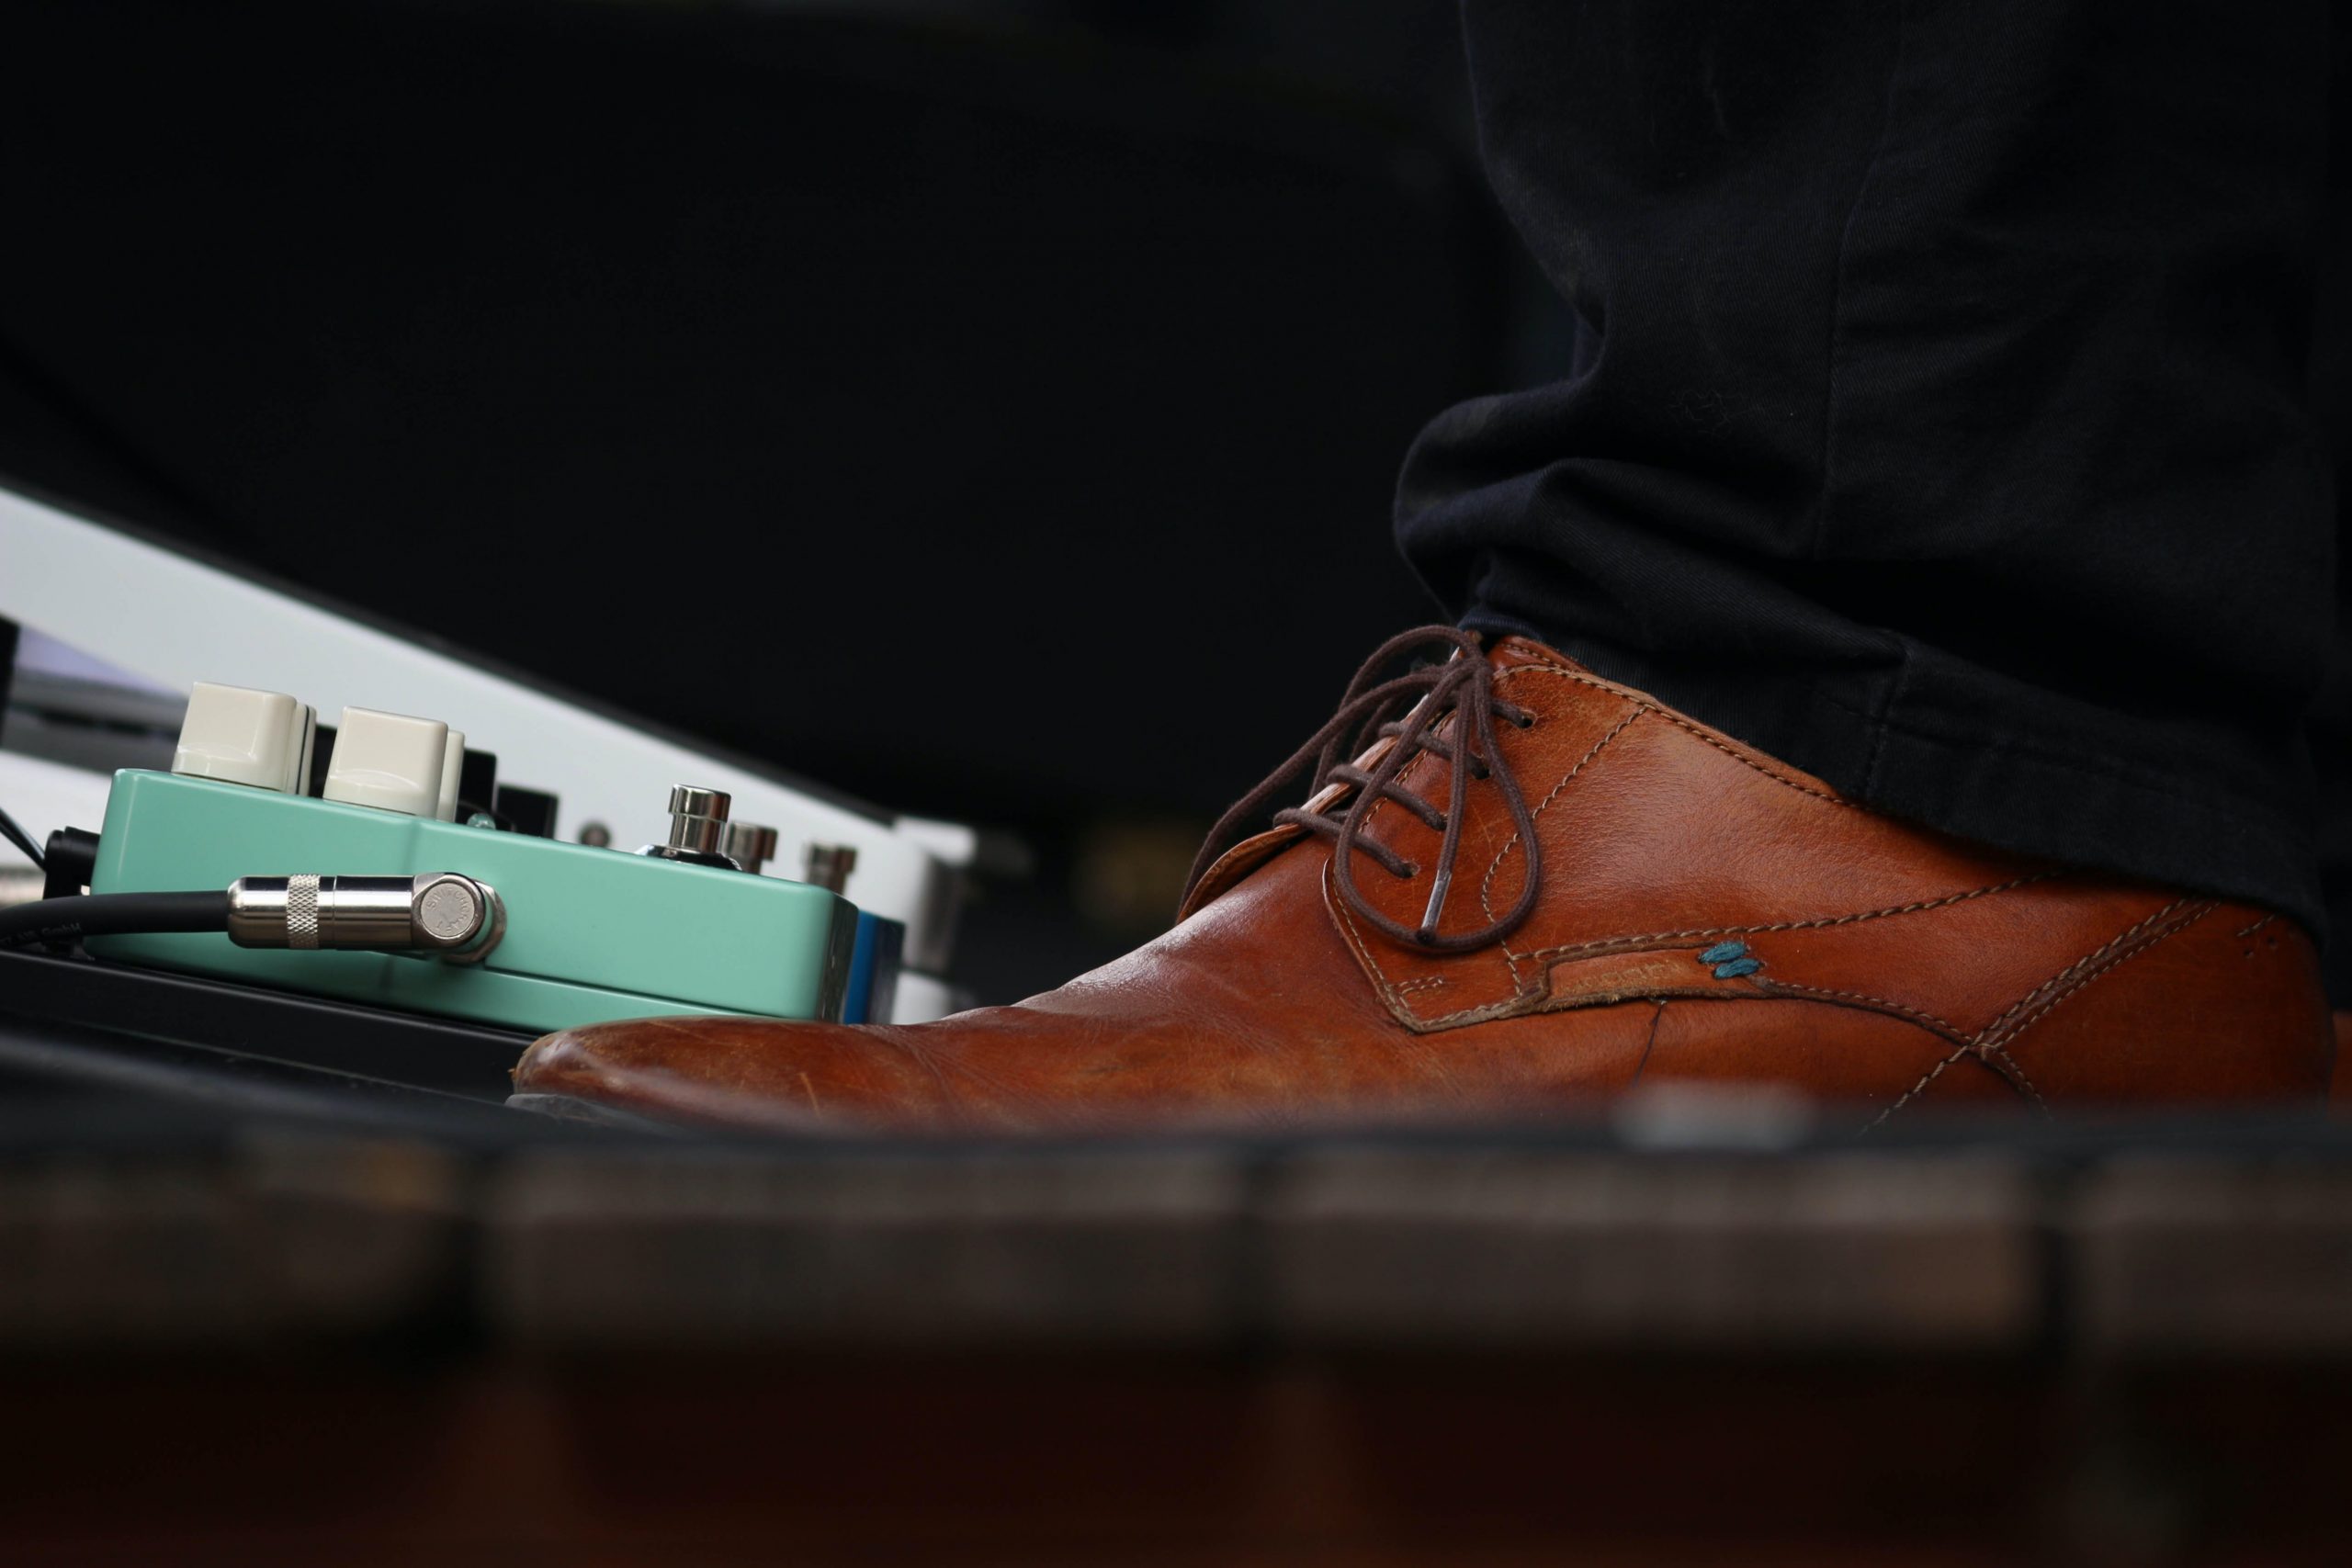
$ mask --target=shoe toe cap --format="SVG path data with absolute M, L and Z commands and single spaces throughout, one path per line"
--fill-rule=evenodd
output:
M 906 1103 L 906 1086 L 896 1083 L 888 1066 L 899 1055 L 868 1036 L 883 1032 L 856 1026 L 690 1016 L 636 1020 L 576 1027 L 548 1034 L 528 1046 L 512 1074 L 516 1094 L 608 1107 L 667 1122 L 807 1132 L 845 1131 L 869 1124 L 876 1107 Z

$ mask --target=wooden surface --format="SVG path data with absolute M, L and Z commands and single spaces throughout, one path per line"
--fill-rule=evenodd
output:
M 207 1138 L 78 1149 L 18 1139 L 0 1163 L 0 1534 L 13 1561 L 1100 1562 L 2341 1562 L 2341 1478 L 2352 1465 L 2352 1148 L 2311 1130 L 1781 1152 L 1633 1152 L 1519 1138 L 1021 1150 L 729 1147 L 594 1139 L 501 1148 L 258 1125 Z
M 1610 1153 L 1511 1145 L 859 1150 L 560 1144 L 483 1157 L 411 1140 L 272 1134 L 181 1154 L 67 1153 L 0 1160 L 0 1353 L 282 1348 L 456 1319 L 486 1342 L 531 1350 L 1434 1350 L 1467 1352 L 1891 1353 L 2352 1357 L 2352 1152 L 2130 1153 L 2066 1163 L 1983 1148 L 1771 1155 Z

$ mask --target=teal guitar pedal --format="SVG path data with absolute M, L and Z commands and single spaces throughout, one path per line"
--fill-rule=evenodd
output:
M 850 992 L 860 917 L 855 907 L 826 888 L 745 872 L 724 854 L 726 796 L 708 791 L 678 790 L 672 842 L 633 854 L 503 829 L 485 811 L 456 821 L 460 737 L 435 722 L 346 708 L 319 795 L 305 793 L 316 721 L 288 696 L 198 685 L 173 772 L 125 771 L 115 776 L 88 885 L 94 894 L 219 890 L 243 879 L 396 878 L 454 873 L 493 892 L 503 919 L 493 944 L 463 964 L 413 951 L 301 951 L 240 946 L 220 932 L 90 936 L 85 945 L 96 956 L 532 1032 L 662 1014 L 742 1014 L 838 1021 Z

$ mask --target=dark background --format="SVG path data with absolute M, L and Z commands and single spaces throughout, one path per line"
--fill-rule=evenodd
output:
M 0 118 L 0 470 L 618 705 L 898 808 L 1000 828 L 1014 852 L 966 920 L 967 976 L 991 998 L 1045 987 L 1163 923 L 1200 829 L 1311 730 L 1372 645 L 1434 612 L 1388 543 L 1390 489 L 1412 434 L 1445 403 L 1536 372 L 1547 336 L 1540 290 L 1477 178 L 1451 0 L 716 5 L 93 2 L 11 9 Z
M 1354 665 L 1383 637 L 1436 613 L 1389 543 L 1393 479 L 1413 433 L 1448 402 L 1564 374 L 1566 317 L 1501 222 L 1477 173 L 1454 0 L 882 0 L 688 5 L 600 0 L 48 0 L 0 11 L 0 474 L 187 541 L 586 695 L 893 807 L 993 829 L 990 874 L 966 921 L 958 976 L 995 1000 L 1049 986 L 1163 926 L 1202 829 L 1322 719 Z M 2349 117 L 2340 113 L 2312 378 L 2323 433 L 2352 451 L 2352 268 L 2342 265 Z M 2340 682 L 2318 739 L 2330 800 L 2352 799 L 2352 680 Z M 2352 809 L 2325 824 L 2340 924 L 2352 909 Z M 2352 999 L 2352 943 L 2336 942 L 2337 992 Z

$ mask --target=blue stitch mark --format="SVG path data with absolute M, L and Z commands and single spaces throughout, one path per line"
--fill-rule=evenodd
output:
M 1745 942 L 1734 939 L 1714 945 L 1698 953 L 1697 961 L 1713 966 L 1713 976 L 1720 980 L 1735 979 L 1755 973 L 1763 967 L 1761 961 L 1749 955 Z

